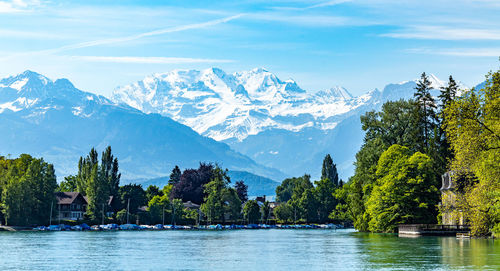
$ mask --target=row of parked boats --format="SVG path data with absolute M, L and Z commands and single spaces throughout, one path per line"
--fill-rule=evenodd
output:
M 225 230 L 248 229 L 340 229 L 345 228 L 341 225 L 335 224 L 307 224 L 285 225 L 250 224 L 246 225 L 223 225 L 219 224 L 213 225 L 186 226 L 172 225 L 164 225 L 160 224 L 154 225 L 147 225 L 125 224 L 120 225 L 116 224 L 96 225 L 90 226 L 84 223 L 79 225 L 71 226 L 65 224 L 45 226 L 40 226 L 32 229 L 36 231 L 106 231 L 129 230 Z

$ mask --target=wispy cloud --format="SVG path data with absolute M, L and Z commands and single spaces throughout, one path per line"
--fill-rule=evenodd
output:
M 437 48 L 411 48 L 404 51 L 410 53 L 422 54 L 441 55 L 447 56 L 468 57 L 500 57 L 500 48 L 447 48 L 443 49 Z
M 141 57 L 123 56 L 119 57 L 113 56 L 70 56 L 70 59 L 77 60 L 92 62 L 101 62 L 122 63 L 145 64 L 178 64 L 201 63 L 229 63 L 234 62 L 234 60 L 220 59 L 191 58 L 171 57 Z
M 468 28 L 458 28 L 443 26 L 434 26 L 425 25 L 421 26 L 413 26 L 401 31 L 393 32 L 380 35 L 386 37 L 408 39 L 424 39 L 447 40 L 500 40 L 500 30 L 496 29 Z
M 0 13 L 16 13 L 29 11 L 32 7 L 38 6 L 40 5 L 40 1 L 34 0 L 24 1 L 26 0 L 13 0 L 9 1 L 0 1 Z
M 245 14 L 239 14 L 237 15 L 231 16 L 223 18 L 200 23 L 191 24 L 167 28 L 157 30 L 138 34 L 129 36 L 114 38 L 97 40 L 79 43 L 68 45 L 53 49 L 45 50 L 41 52 L 53 53 L 70 50 L 90 47 L 113 44 L 122 43 L 130 41 L 136 40 L 147 37 L 155 36 L 170 33 L 179 32 L 188 30 L 204 28 L 228 22 L 233 20 L 239 18 Z
M 353 0 L 329 0 L 331 1 L 326 1 L 320 2 L 316 4 L 306 6 L 302 7 L 293 7 L 287 6 L 273 7 L 273 9 L 280 10 L 288 10 L 293 11 L 308 10 L 317 8 L 321 8 L 333 6 L 345 3 L 347 2 L 351 2 Z

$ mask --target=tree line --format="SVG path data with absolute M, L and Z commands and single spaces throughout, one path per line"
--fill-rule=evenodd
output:
M 462 215 L 470 226 L 473 235 L 486 235 L 500 232 L 500 71 L 488 73 L 485 85 L 478 89 L 460 90 L 455 80 L 450 76 L 447 86 L 443 87 L 436 102 L 430 92 L 432 85 L 424 72 L 416 87 L 413 99 L 385 102 L 380 112 L 370 111 L 361 117 L 362 128 L 365 132 L 364 143 L 356 155 L 355 173 L 343 187 L 336 194 L 336 198 L 339 202 L 331 216 L 351 220 L 355 228 L 361 231 L 382 232 L 394 232 L 399 224 L 440 223 L 444 206 L 440 205 L 441 175 L 448 171 L 452 172 L 452 178 L 457 188 L 457 206 L 454 210 Z

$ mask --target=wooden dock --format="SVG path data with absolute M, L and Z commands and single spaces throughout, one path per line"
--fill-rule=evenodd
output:
M 398 235 L 401 237 L 406 237 L 429 236 L 455 236 L 458 234 L 469 234 L 470 230 L 468 225 L 450 225 L 428 224 L 399 224 L 398 227 Z

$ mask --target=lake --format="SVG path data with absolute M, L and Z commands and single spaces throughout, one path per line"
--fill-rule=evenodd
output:
M 357 233 L 352 230 L 229 230 L 227 231 L 129 231 L 107 232 L 0 232 L 0 270 L 172 270 L 358 270 L 362 269 L 411 270 L 458 270 L 483 269 L 500 270 L 500 241 L 484 239 L 459 240 L 453 237 L 437 237 L 399 238 L 395 235 Z

